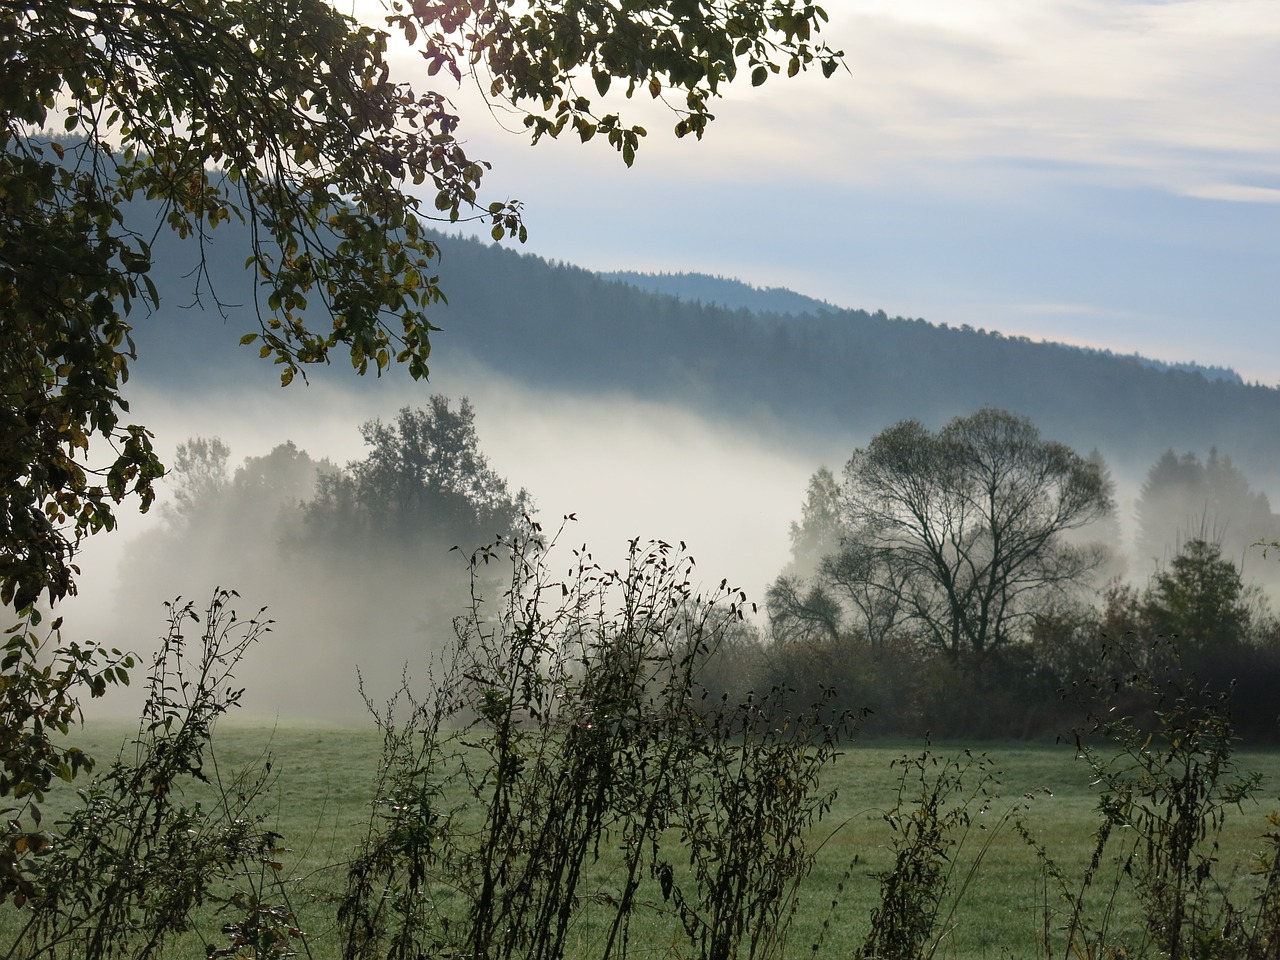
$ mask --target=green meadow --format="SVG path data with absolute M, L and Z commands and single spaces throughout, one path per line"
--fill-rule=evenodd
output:
M 970 797 L 968 825 L 952 831 L 948 890 L 938 914 L 936 956 L 952 958 L 1013 958 L 1069 955 L 1060 935 L 1069 909 L 1063 895 L 1078 892 L 1046 878 L 1045 855 L 1076 888 L 1088 868 L 1098 823 L 1097 792 L 1087 763 L 1067 744 L 994 743 L 973 747 L 943 742 L 931 745 L 922 771 L 927 782 L 958 758 L 963 789 L 952 798 Z M 263 800 L 266 827 L 283 836 L 279 867 L 264 866 L 263 878 L 282 881 L 269 895 L 289 901 L 312 957 L 337 957 L 336 915 L 346 865 L 364 835 L 371 808 L 381 743 L 373 727 L 337 727 L 289 722 L 271 725 L 221 722 L 214 738 L 215 756 L 205 769 L 215 783 L 231 786 L 238 771 L 271 765 Z M 921 756 L 925 744 L 855 739 L 826 773 L 822 788 L 836 791 L 836 801 L 811 839 L 818 852 L 815 867 L 804 882 L 786 956 L 849 958 L 859 952 L 880 894 L 877 874 L 892 865 L 894 833 L 885 815 L 899 799 L 900 758 Z M 1257 770 L 1263 777 L 1255 799 L 1229 812 L 1217 852 L 1216 877 L 1241 897 L 1259 880 L 1249 874 L 1252 859 L 1262 851 L 1267 813 L 1280 804 L 1280 752 L 1242 749 L 1235 756 L 1242 770 Z M 639 926 L 631 948 L 635 957 L 683 957 L 679 928 L 668 913 L 654 909 Z M 84 731 L 78 742 L 105 763 L 129 734 L 125 726 L 99 723 Z M 1107 883 L 1094 883 L 1086 907 L 1097 917 L 1109 910 L 1113 928 L 1125 925 L 1135 909 L 1123 893 L 1110 905 Z M 221 919 L 214 911 L 203 929 L 174 944 L 170 956 L 203 956 L 210 945 L 217 948 Z M 594 932 L 589 904 L 574 929 L 575 957 L 591 958 Z M 591 878 L 607 890 L 612 866 L 604 846 Z M 202 788 L 186 798 L 215 803 L 217 791 Z M 1097 875 L 1115 876 L 1109 852 L 1103 858 Z M 65 788 L 60 799 L 50 796 L 50 809 L 70 799 Z M 908 768 L 918 792 L 921 770 Z

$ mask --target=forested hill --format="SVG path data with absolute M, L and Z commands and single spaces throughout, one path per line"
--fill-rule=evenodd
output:
M 671 273 L 646 273 L 634 271 L 612 271 L 599 274 L 606 279 L 619 280 L 648 291 L 673 295 L 681 299 L 734 309 L 744 308 L 756 312 L 792 314 L 836 312 L 842 309 L 831 303 L 778 287 L 756 287 L 736 279 L 691 272 Z M 1174 369 L 1201 374 L 1212 380 L 1227 380 L 1238 383 L 1244 382 L 1237 372 L 1227 367 L 1204 365 L 1192 361 L 1172 362 L 1134 354 L 1126 358 L 1157 369 L 1166 370 Z M 1116 356 L 1111 350 L 1062 345 L 1066 349 L 1074 349 L 1107 356 Z
M 752 311 L 791 314 L 830 312 L 839 309 L 832 304 L 783 288 L 771 287 L 759 288 L 736 279 L 697 273 L 644 273 L 632 271 L 613 271 L 599 274 L 605 279 L 621 281 L 648 291 L 672 295 L 684 300 L 733 309 L 745 308 Z
M 714 410 L 749 416 L 764 412 L 802 428 L 870 434 L 907 416 L 933 424 L 988 404 L 1029 415 L 1045 433 L 1087 450 L 1098 445 L 1115 461 L 1127 460 L 1144 470 L 1167 447 L 1205 451 L 1215 444 L 1257 477 L 1274 475 L 1280 462 L 1280 390 L 1210 379 L 1194 372 L 1153 368 L 1138 358 L 1123 357 L 856 310 L 830 310 L 794 315 L 730 309 L 646 291 L 572 267 L 477 243 L 449 242 L 440 269 L 451 300 L 440 345 L 446 352 L 453 337 L 494 367 L 525 379 L 593 389 L 626 389 L 654 397 L 681 397 Z
M 450 302 L 436 321 L 445 329 L 434 336 L 433 366 L 439 369 L 461 350 L 504 374 L 532 384 L 571 390 L 618 392 L 685 402 L 705 412 L 740 419 L 771 418 L 789 430 L 866 436 L 907 416 L 934 425 L 989 404 L 1027 415 L 1048 435 L 1084 450 L 1099 446 L 1112 462 L 1145 470 L 1167 447 L 1204 452 L 1215 445 L 1263 483 L 1280 477 L 1280 391 L 1175 369 L 1160 369 L 1136 359 L 856 310 L 833 310 L 791 314 L 735 310 L 648 291 L 577 268 L 473 240 L 445 237 L 439 273 Z M 222 361 L 237 350 L 248 359 L 257 349 L 235 347 L 239 334 L 257 328 L 250 311 L 241 307 L 226 323 L 180 310 L 140 322 L 140 349 L 167 353 L 171 362 L 141 361 L 138 372 L 164 370 L 186 385 L 203 370 L 223 383 L 243 367 Z M 170 303 L 191 301 L 186 264 L 170 249 L 155 270 Z M 249 299 L 242 269 L 215 262 L 212 276 L 228 301 Z M 257 374 L 269 383 L 270 369 Z

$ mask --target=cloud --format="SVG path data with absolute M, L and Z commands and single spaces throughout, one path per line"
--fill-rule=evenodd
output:
M 1172 4 L 1115 3 L 1104 0 L 1054 0 L 1030 4 L 862 0 L 841 4 L 823 36 L 846 51 L 849 70 L 824 81 L 816 75 L 769 83 L 759 90 L 732 88 L 704 147 L 716 159 L 705 166 L 737 178 L 808 176 L 847 182 L 945 177 L 950 166 L 990 161 L 1043 160 L 1090 170 L 1095 179 L 1181 190 L 1206 179 L 1251 180 L 1278 167 L 1280 128 L 1272 121 L 1278 83 L 1273 65 L 1280 60 L 1280 5 L 1252 0 L 1193 0 Z M 671 156 L 680 146 L 655 142 L 646 147 Z
M 677 115 L 647 97 L 613 98 L 609 106 L 651 130 L 634 169 L 626 172 L 616 154 L 604 144 L 545 143 L 530 151 L 523 131 L 513 134 L 498 124 L 471 83 L 443 91 L 456 100 L 472 153 L 496 163 L 489 183 L 500 193 L 527 194 L 530 181 L 596 182 L 603 190 L 632 194 L 665 180 L 737 182 L 772 189 L 782 201 L 794 184 L 871 185 L 922 181 L 958 189 L 999 189 L 1011 165 L 1045 164 L 1034 174 L 1040 180 L 1077 180 L 1198 195 L 1204 184 L 1266 184 L 1280 174 L 1280 126 L 1273 122 L 1275 97 L 1280 91 L 1280 5 L 1268 0 L 1183 0 L 1169 3 L 1045 0 L 1030 4 L 995 0 L 848 0 L 828 7 L 832 18 L 819 37 L 845 52 L 847 68 L 825 81 L 815 69 L 792 80 L 773 77 L 761 88 L 735 83 L 713 108 L 718 117 L 700 144 L 670 136 Z M 395 61 L 406 77 L 426 83 L 414 54 L 402 50 Z M 1239 191 L 1233 199 L 1269 201 L 1269 194 Z
M 1188 195 L 1205 199 L 1233 202 L 1262 203 L 1280 203 L 1280 188 L 1275 188 L 1233 184 L 1214 184 L 1201 187 L 1192 188 L 1187 191 Z

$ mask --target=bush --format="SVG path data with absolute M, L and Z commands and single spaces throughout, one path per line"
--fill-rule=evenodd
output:
M 792 714 L 780 695 L 713 698 L 701 683 L 701 670 L 740 616 L 744 595 L 724 585 L 707 596 L 694 591 L 687 577 L 693 561 L 666 543 L 633 544 L 625 570 L 607 572 L 581 551 L 564 579 L 550 574 L 552 544 L 532 522 L 520 536 L 501 539 L 470 558 L 476 585 L 492 563 L 509 568 L 506 591 L 496 605 L 474 589 L 470 612 L 456 622 L 458 645 L 430 699 L 418 702 L 408 690 L 376 715 L 384 736 L 383 774 L 363 851 L 352 865 L 340 915 L 347 958 L 459 954 L 556 960 L 589 915 L 601 959 L 626 956 L 632 922 L 641 914 L 668 913 L 684 938 L 680 953 L 710 960 L 781 956 L 799 882 L 813 866 L 806 838 L 832 802 L 819 788 L 819 775 L 849 731 L 849 717 L 829 715 L 827 697 L 809 710 Z M 614 874 L 597 875 L 606 843 L 622 853 Z
M 221 802 L 206 806 L 184 799 L 194 782 L 211 783 L 213 724 L 238 703 L 242 691 L 233 686 L 233 671 L 246 650 L 269 628 L 268 620 L 239 620 L 231 607 L 235 594 L 219 589 L 201 616 L 192 604 L 169 604 L 168 628 L 153 662 L 137 734 L 107 770 L 80 790 L 68 813 L 48 830 L 10 835 L 8 850 L 22 857 L 15 868 L 18 882 L 5 891 L 22 913 L 8 955 L 148 958 L 160 955 L 173 937 L 191 928 L 198 910 L 213 905 L 221 912 L 229 950 L 210 954 L 265 957 L 287 954 L 291 940 L 301 937 L 277 877 L 278 837 L 264 828 L 258 806 L 267 773 L 250 771 L 217 784 Z M 80 682 L 97 691 L 94 655 L 69 648 L 57 657 L 64 668 L 53 675 L 67 680 L 50 702 L 56 707 Z M 122 683 L 131 659 L 114 652 L 105 667 Z M 36 719 L 66 732 L 71 714 L 54 710 L 54 715 Z M 73 759 L 60 761 L 58 772 L 67 779 L 76 772 Z M 201 624 L 198 642 L 190 644 L 186 633 L 189 623 Z M 37 828 L 42 826 L 38 808 L 28 801 L 25 808 Z M 13 790 L 16 797 L 39 796 L 40 788 Z M 57 761 L 57 751 L 41 754 Z
M 1232 875 L 1217 859 L 1218 841 L 1228 811 L 1254 796 L 1261 783 L 1259 775 L 1241 772 L 1233 757 L 1236 740 L 1230 717 L 1230 695 L 1190 684 L 1184 674 L 1167 679 L 1137 673 L 1126 683 L 1095 684 L 1095 720 L 1074 738 L 1077 751 L 1090 765 L 1101 790 L 1098 803 L 1099 821 L 1090 868 L 1078 884 L 1065 878 L 1048 857 L 1043 858 L 1047 875 L 1055 881 L 1067 908 L 1056 928 L 1051 908 L 1046 904 L 1046 956 L 1054 956 L 1059 942 L 1065 956 L 1194 958 L 1198 960 L 1259 960 L 1280 956 L 1280 878 L 1276 855 L 1280 848 L 1277 814 L 1271 814 L 1264 847 L 1253 867 L 1256 892 L 1243 903 L 1232 889 Z M 1141 921 L 1136 930 L 1116 930 L 1111 909 L 1121 888 L 1129 888 L 1140 906 Z M 1117 704 L 1136 700 L 1151 707 L 1138 715 L 1117 711 Z M 1099 917 L 1087 905 L 1093 889 L 1102 890 L 1103 906 Z

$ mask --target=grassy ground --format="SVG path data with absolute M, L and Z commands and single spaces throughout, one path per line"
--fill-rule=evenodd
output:
M 992 796 L 981 814 L 975 803 L 972 824 L 954 858 L 952 892 L 962 898 L 944 903 L 940 928 L 946 933 L 937 956 L 960 958 L 1020 958 L 1040 955 L 1046 909 L 1060 911 L 1059 890 L 1046 889 L 1038 856 L 1013 826 L 1010 815 L 1015 813 L 1068 877 L 1083 877 L 1092 848 L 1096 795 L 1087 765 L 1064 745 L 995 744 L 973 750 L 991 760 Z M 380 743 L 372 728 L 341 728 L 299 724 L 264 725 L 239 723 L 219 727 L 217 769 L 223 774 L 271 756 L 270 826 L 284 836 L 290 851 L 283 859 L 288 888 L 315 957 L 334 956 L 336 899 L 342 886 L 342 868 L 359 841 L 367 821 Z M 882 813 L 893 806 L 898 793 L 899 756 L 920 754 L 921 744 L 854 742 L 828 774 L 825 785 L 838 790 L 838 801 L 815 839 L 822 843 L 816 868 L 806 882 L 787 954 L 792 957 L 811 956 L 813 943 L 822 943 L 817 955 L 842 959 L 856 955 L 877 900 L 878 884 L 873 875 L 892 863 L 891 830 Z M 1280 785 L 1280 753 L 1243 751 L 1238 755 L 1242 768 L 1258 770 L 1266 777 L 1257 802 L 1231 814 L 1224 837 L 1218 877 L 1244 877 Z M 102 723 L 89 729 L 78 741 L 99 758 L 109 758 L 129 730 Z M 632 950 L 636 957 L 669 957 L 676 937 L 671 925 L 653 921 L 644 927 L 644 948 Z M 578 929 L 581 960 L 591 957 L 592 929 L 589 913 Z M 203 940 L 177 944 L 172 956 L 203 956 Z M 963 754 L 963 745 L 942 743 L 931 748 L 939 758 Z M 977 789 L 980 777 L 971 769 L 965 784 Z

